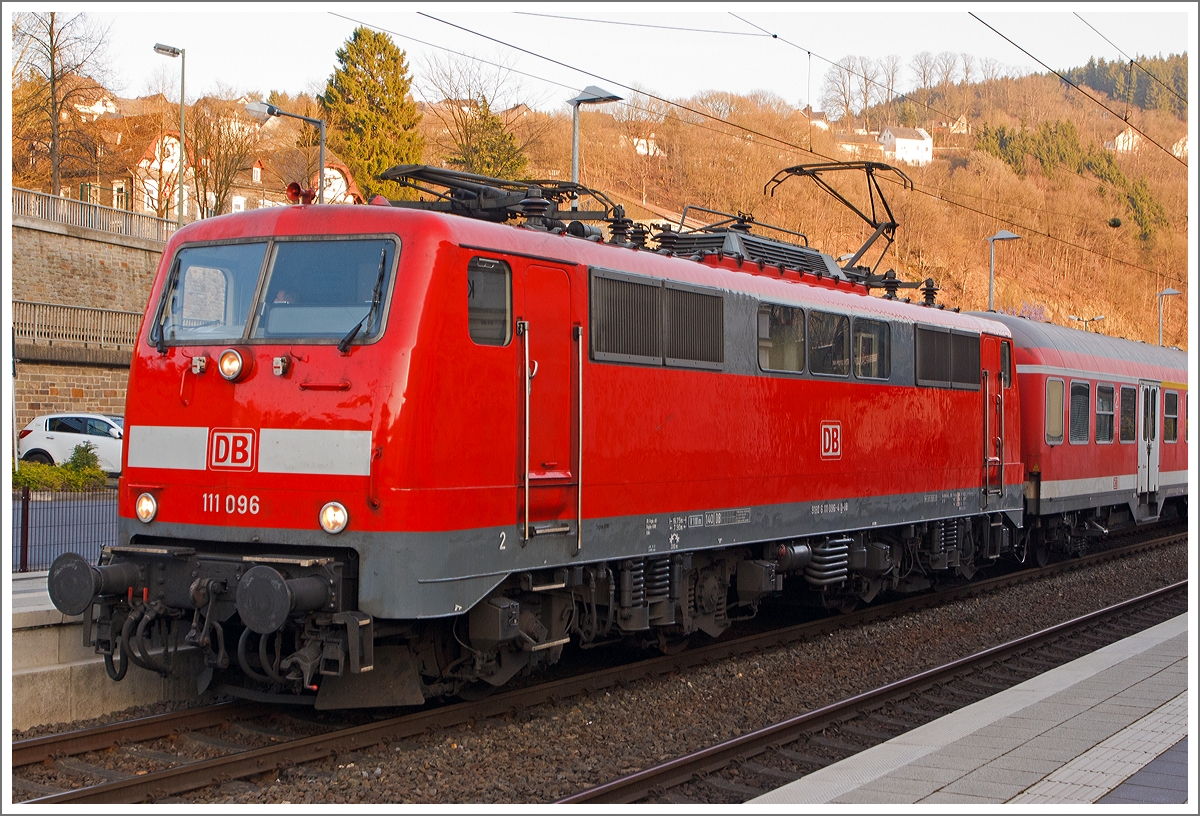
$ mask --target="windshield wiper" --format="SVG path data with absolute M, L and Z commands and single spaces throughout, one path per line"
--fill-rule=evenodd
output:
M 377 278 L 373 293 L 371 307 L 366 316 L 352 327 L 348 333 L 338 342 L 337 347 L 342 354 L 346 353 L 350 344 L 359 333 L 365 324 L 369 324 L 381 302 L 383 285 L 386 268 L 386 244 L 381 251 L 381 256 Z

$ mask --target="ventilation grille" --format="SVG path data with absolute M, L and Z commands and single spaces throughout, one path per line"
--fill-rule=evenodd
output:
M 793 245 L 752 235 L 741 235 L 737 237 L 745 248 L 744 255 L 749 259 L 766 263 L 776 266 L 796 267 L 805 272 L 831 274 L 824 257 L 820 253 Z
M 592 332 L 594 357 L 599 360 L 662 363 L 662 330 L 661 285 L 654 283 L 639 283 L 627 280 L 594 275 L 592 281 Z
M 710 364 L 718 367 L 723 361 L 724 340 L 723 333 L 723 297 L 684 290 L 668 286 L 665 291 L 667 319 L 666 362 L 670 364 L 693 365 Z
M 725 247 L 726 240 L 724 233 L 687 233 L 678 235 L 673 246 L 673 255 L 688 256 L 699 253 L 722 251 Z
M 947 329 L 922 327 L 918 326 L 916 330 L 916 377 L 918 385 L 978 390 L 980 386 L 980 339 L 978 335 L 961 334 Z

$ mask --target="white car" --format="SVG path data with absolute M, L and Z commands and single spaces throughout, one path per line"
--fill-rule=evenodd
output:
M 20 432 L 18 442 L 18 454 L 23 461 L 58 465 L 70 460 L 74 447 L 88 441 L 94 445 L 100 468 L 111 475 L 121 471 L 123 440 L 123 416 L 82 413 L 59 413 L 37 417 Z

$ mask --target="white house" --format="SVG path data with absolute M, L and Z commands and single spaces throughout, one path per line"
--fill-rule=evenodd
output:
M 1126 127 L 1111 140 L 1106 142 L 1104 146 L 1108 150 L 1120 153 L 1131 153 L 1138 152 L 1142 147 L 1144 140 L 1142 136 L 1130 127 Z
M 930 163 L 933 157 L 932 149 L 933 143 L 930 134 L 921 128 L 910 128 L 894 126 L 887 126 L 879 133 L 878 140 L 883 148 L 885 156 L 895 161 L 911 164 L 922 165 Z
M 814 111 L 810 105 L 807 105 L 801 113 L 809 122 L 813 126 L 825 131 L 830 130 L 830 125 L 826 113 L 822 111 Z

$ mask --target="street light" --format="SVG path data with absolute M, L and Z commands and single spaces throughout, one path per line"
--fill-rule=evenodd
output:
M 319 160 L 318 203 L 323 204 L 325 180 L 324 176 L 325 164 L 326 122 L 322 119 L 314 118 L 283 111 L 276 106 L 264 102 L 254 101 L 246 104 L 246 110 L 250 113 L 275 117 L 280 116 L 299 119 L 319 127 Z
M 1105 320 L 1105 315 L 1096 316 L 1091 318 L 1083 318 L 1072 315 L 1068 315 L 1070 320 L 1074 321 L 1083 322 L 1085 330 L 1090 331 L 1090 324 L 1094 322 Z
M 989 281 L 988 312 L 993 311 L 994 295 L 994 242 L 998 240 L 1005 240 L 1020 239 L 1020 236 L 1003 229 L 993 236 L 988 237 L 990 254 L 989 269 Z
M 579 105 L 584 104 L 603 103 L 621 101 L 621 97 L 590 84 L 577 96 L 567 101 L 572 105 L 573 113 L 572 160 L 572 173 L 571 180 L 573 184 L 577 184 L 579 179 Z M 578 210 L 578 197 L 573 192 L 571 210 Z
M 185 49 L 156 43 L 153 48 L 156 53 L 174 58 L 178 56 L 181 60 L 180 121 L 179 154 L 177 180 L 178 190 L 178 227 L 183 227 L 184 211 L 184 174 L 186 166 L 185 135 L 185 70 L 186 66 Z
M 1163 298 L 1169 296 L 1181 295 L 1183 293 L 1173 288 L 1167 288 L 1157 294 L 1158 300 L 1159 323 L 1158 340 L 1158 345 L 1163 346 Z

